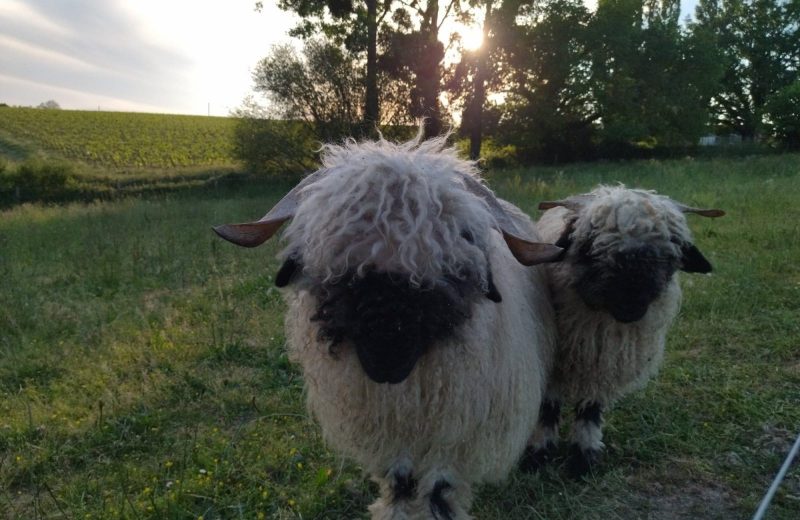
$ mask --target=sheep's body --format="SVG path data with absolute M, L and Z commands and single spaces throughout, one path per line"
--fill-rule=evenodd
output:
M 335 358 L 328 354 L 328 342 L 318 340 L 318 328 L 311 320 L 318 304 L 307 290 L 290 294 L 286 321 L 291 358 L 302 366 L 307 389 L 309 409 L 321 425 L 325 440 L 338 451 L 358 461 L 382 487 L 382 498 L 371 507 L 375 518 L 426 518 L 431 515 L 427 498 L 437 482 L 446 481 L 456 489 L 451 504 L 456 518 L 465 518 L 470 502 L 469 483 L 501 480 L 517 461 L 536 422 L 536 413 L 542 398 L 554 340 L 552 332 L 542 325 L 553 318 L 543 281 L 537 270 L 520 266 L 506 250 L 498 233 L 492 233 L 494 280 L 504 300 L 500 306 L 488 300 L 474 303 L 471 319 L 456 336 L 433 347 L 419 362 L 406 380 L 396 385 L 376 384 L 365 375 L 352 348 L 343 351 Z M 417 501 L 393 501 L 387 474 L 397 464 L 407 464 L 418 482 Z
M 538 246 L 558 253 L 559 249 L 521 240 L 514 233 L 537 237 L 531 221 L 509 203 L 499 202 L 480 184 L 472 164 L 461 160 L 439 140 L 396 145 L 384 141 L 325 147 L 322 169 L 288 195 L 259 222 L 217 227 L 219 235 L 241 245 L 256 246 L 273 234 L 282 221 L 294 217 L 286 232 L 285 261 L 275 283 L 287 287 L 287 341 L 291 359 L 302 366 L 309 409 L 321 426 L 325 440 L 339 452 L 358 461 L 380 485 L 381 497 L 370 508 L 375 519 L 468 518 L 472 483 L 503 479 L 523 452 L 543 396 L 555 345 L 555 323 L 542 272 L 519 262 L 537 263 Z
M 573 279 L 568 262 L 546 265 L 554 305 L 557 310 L 558 337 L 556 361 L 548 392 L 564 401 L 578 402 L 586 400 L 601 403 L 604 407 L 609 406 L 625 395 L 644 386 L 657 372 L 663 359 L 666 334 L 680 308 L 681 292 L 677 277 L 672 277 L 660 297 L 651 303 L 647 313 L 641 320 L 631 323 L 623 323 L 615 319 L 606 311 L 590 309 L 575 291 L 570 289 Z M 569 211 L 560 207 L 546 211 L 536 226 L 544 241 L 557 241 L 566 228 Z
M 675 271 L 707 272 L 711 267 L 694 246 L 681 205 L 649 191 L 601 186 L 591 193 L 556 203 L 542 203 L 547 210 L 536 224 L 541 238 L 566 248 L 564 260 L 546 266 L 548 282 L 557 316 L 558 335 L 555 366 L 540 416 L 539 426 L 533 436 L 524 464 L 535 468 L 548 459 L 555 446 L 561 402 L 576 403 L 576 416 L 571 435 L 572 446 L 568 467 L 576 477 L 589 470 L 602 449 L 602 413 L 618 399 L 643 386 L 656 374 L 663 360 L 666 335 L 680 308 L 681 292 Z

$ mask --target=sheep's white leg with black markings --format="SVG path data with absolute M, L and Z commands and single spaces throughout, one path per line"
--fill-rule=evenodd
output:
M 457 475 L 454 471 L 446 469 L 429 472 L 419 480 L 418 485 L 416 518 L 435 520 L 468 520 L 472 518 L 468 512 L 472 499 L 471 486 L 465 479 Z
M 556 454 L 558 445 L 560 416 L 560 401 L 554 397 L 546 397 L 540 408 L 538 421 L 536 429 L 530 439 L 520 463 L 520 468 L 524 471 L 535 472 L 550 461 Z
M 602 404 L 596 401 L 586 400 L 576 405 L 576 415 L 571 436 L 570 454 L 568 461 L 568 470 L 573 477 L 580 477 L 590 472 L 599 461 L 602 451 L 605 446 L 602 441 L 602 426 L 603 422 L 602 415 Z
M 414 501 L 416 497 L 416 491 L 417 483 L 413 476 L 411 460 L 406 454 L 396 460 L 389 469 L 384 477 L 374 479 L 380 488 L 380 498 L 368 508 L 374 520 L 405 520 L 415 518 L 414 509 Z

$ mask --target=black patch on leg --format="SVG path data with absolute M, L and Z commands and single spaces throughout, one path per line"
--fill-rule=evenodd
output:
M 539 417 L 539 424 L 544 427 L 557 428 L 559 422 L 560 412 L 560 402 L 555 400 L 544 400 L 540 408 Z
M 527 447 L 520 461 L 520 469 L 524 472 L 532 473 L 537 471 L 552 460 L 555 456 L 557 452 L 557 445 L 552 441 L 548 441 L 543 447 L 537 448 L 530 446 Z M 560 403 L 555 400 L 543 400 L 539 413 L 538 427 L 543 428 L 557 429 L 560 415 Z
M 582 449 L 576 442 L 570 445 L 566 467 L 570 477 L 577 480 L 592 473 L 600 461 L 601 451 L 596 449 Z
M 601 427 L 602 423 L 602 406 L 596 402 L 590 402 L 584 406 L 576 405 L 576 420 L 581 420 L 593 423 L 596 427 Z
M 453 512 L 449 505 L 443 496 L 443 492 L 452 487 L 446 480 L 441 480 L 436 482 L 433 490 L 430 496 L 430 509 L 435 519 L 440 520 L 453 520 Z
M 528 473 L 535 473 L 554 459 L 557 453 L 557 447 L 554 442 L 548 441 L 543 447 L 536 449 L 531 446 L 527 446 L 520 461 L 519 467 L 521 471 Z
M 567 470 L 570 476 L 575 479 L 579 479 L 592 472 L 600 461 L 601 454 L 601 450 L 592 448 L 584 449 L 576 443 L 570 445 L 570 450 L 567 461 Z M 602 406 L 596 402 L 590 402 L 582 406 L 576 406 L 576 421 L 584 421 L 592 424 L 598 428 L 602 428 Z
M 400 501 L 413 499 L 416 492 L 417 481 L 411 477 L 411 473 L 394 473 L 392 476 L 393 481 L 391 485 L 392 493 L 393 495 L 392 502 L 395 503 Z

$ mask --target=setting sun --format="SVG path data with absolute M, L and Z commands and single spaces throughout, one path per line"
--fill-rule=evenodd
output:
M 483 44 L 483 34 L 482 27 L 478 25 L 473 25 L 469 26 L 462 26 L 455 31 L 460 35 L 462 43 L 464 49 L 469 50 L 476 50 Z

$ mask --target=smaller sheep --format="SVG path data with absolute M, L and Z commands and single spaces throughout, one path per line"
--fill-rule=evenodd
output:
M 567 468 L 575 478 L 585 474 L 596 464 L 602 449 L 602 413 L 621 397 L 645 385 L 657 371 L 663 359 L 666 334 L 680 307 L 681 292 L 675 272 L 708 273 L 713 267 L 693 243 L 684 213 L 695 213 L 709 218 L 725 215 L 722 210 L 690 208 L 652 191 L 601 186 L 589 193 L 539 205 L 545 212 L 537 224 L 541 238 L 565 249 L 562 262 L 546 265 L 547 277 L 557 315 L 558 341 L 555 369 L 540 411 L 539 422 L 522 462 L 523 469 L 534 470 L 550 458 L 556 445 L 561 402 L 567 401 L 577 403 Z

